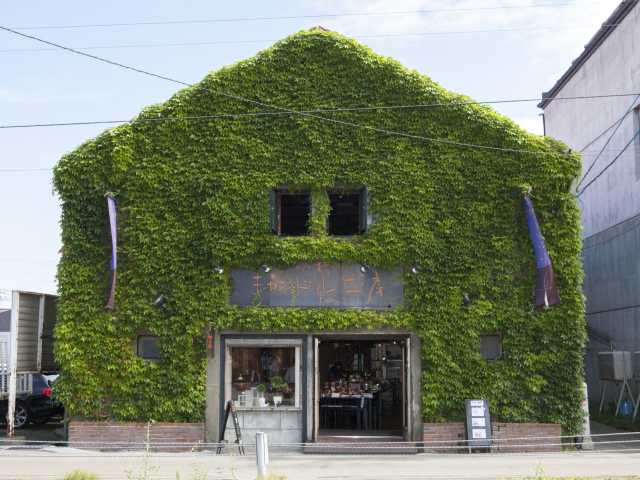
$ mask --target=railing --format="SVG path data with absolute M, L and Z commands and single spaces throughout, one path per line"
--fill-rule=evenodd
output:
M 29 372 L 25 373 L 18 373 L 16 379 L 16 395 L 27 394 L 31 394 L 33 391 L 32 373 Z M 0 399 L 8 398 L 10 373 L 8 370 L 0 370 Z

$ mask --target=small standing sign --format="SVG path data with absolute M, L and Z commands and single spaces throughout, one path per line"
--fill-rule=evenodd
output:
M 474 399 L 472 400 L 465 400 L 466 416 L 466 423 L 467 445 L 470 451 L 474 448 L 491 448 L 491 427 L 489 411 L 487 401 L 483 399 Z
M 227 406 L 225 412 L 224 421 L 222 430 L 221 435 L 221 442 L 225 442 L 224 438 L 229 417 L 231 415 L 233 421 L 236 439 L 234 443 L 238 444 L 239 453 L 243 455 L 245 454 L 244 448 L 242 444 L 241 429 L 238 416 L 233 401 L 227 401 Z M 224 447 L 225 446 L 221 444 L 217 449 L 218 454 L 222 453 Z

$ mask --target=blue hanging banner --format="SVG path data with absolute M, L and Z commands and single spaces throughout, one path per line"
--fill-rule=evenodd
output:
M 560 303 L 559 293 L 557 288 L 555 276 L 550 258 L 545 246 L 544 240 L 535 213 L 532 202 L 528 194 L 525 193 L 523 197 L 523 205 L 536 263 L 537 273 L 535 291 L 535 305 L 536 309 L 541 310 L 553 305 Z
M 115 301 L 117 258 L 117 220 L 116 201 L 112 194 L 108 193 L 106 195 L 110 229 L 112 253 L 110 265 L 111 277 L 111 282 L 110 293 L 105 308 L 106 310 L 111 311 L 115 309 Z

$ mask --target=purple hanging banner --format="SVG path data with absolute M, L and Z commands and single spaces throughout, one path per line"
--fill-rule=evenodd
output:
M 557 288 L 555 276 L 550 258 L 545 246 L 544 240 L 539 226 L 531 200 L 528 194 L 524 194 L 523 200 L 523 204 L 531 241 L 535 257 L 537 271 L 535 291 L 535 305 L 536 309 L 541 310 L 553 305 L 560 303 L 559 293 Z
M 116 279 L 117 275 L 116 271 L 117 267 L 117 219 L 116 202 L 112 194 L 107 194 L 106 196 L 109 219 L 111 240 L 112 252 L 110 265 L 111 275 L 111 282 L 110 293 L 104 309 L 111 311 L 115 309 L 115 301 Z

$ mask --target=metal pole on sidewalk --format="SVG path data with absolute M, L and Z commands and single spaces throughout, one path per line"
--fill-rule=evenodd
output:
M 267 474 L 267 467 L 269 463 L 268 441 L 267 434 L 263 432 L 256 432 L 256 450 L 257 472 L 258 479 L 262 479 L 266 478 Z
M 590 424 L 590 419 L 588 398 L 588 394 L 587 383 L 583 382 L 582 388 L 582 392 L 583 396 L 581 405 L 582 409 L 583 416 L 582 435 L 582 439 L 581 446 L 583 450 L 594 450 L 594 445 L 591 437 Z

